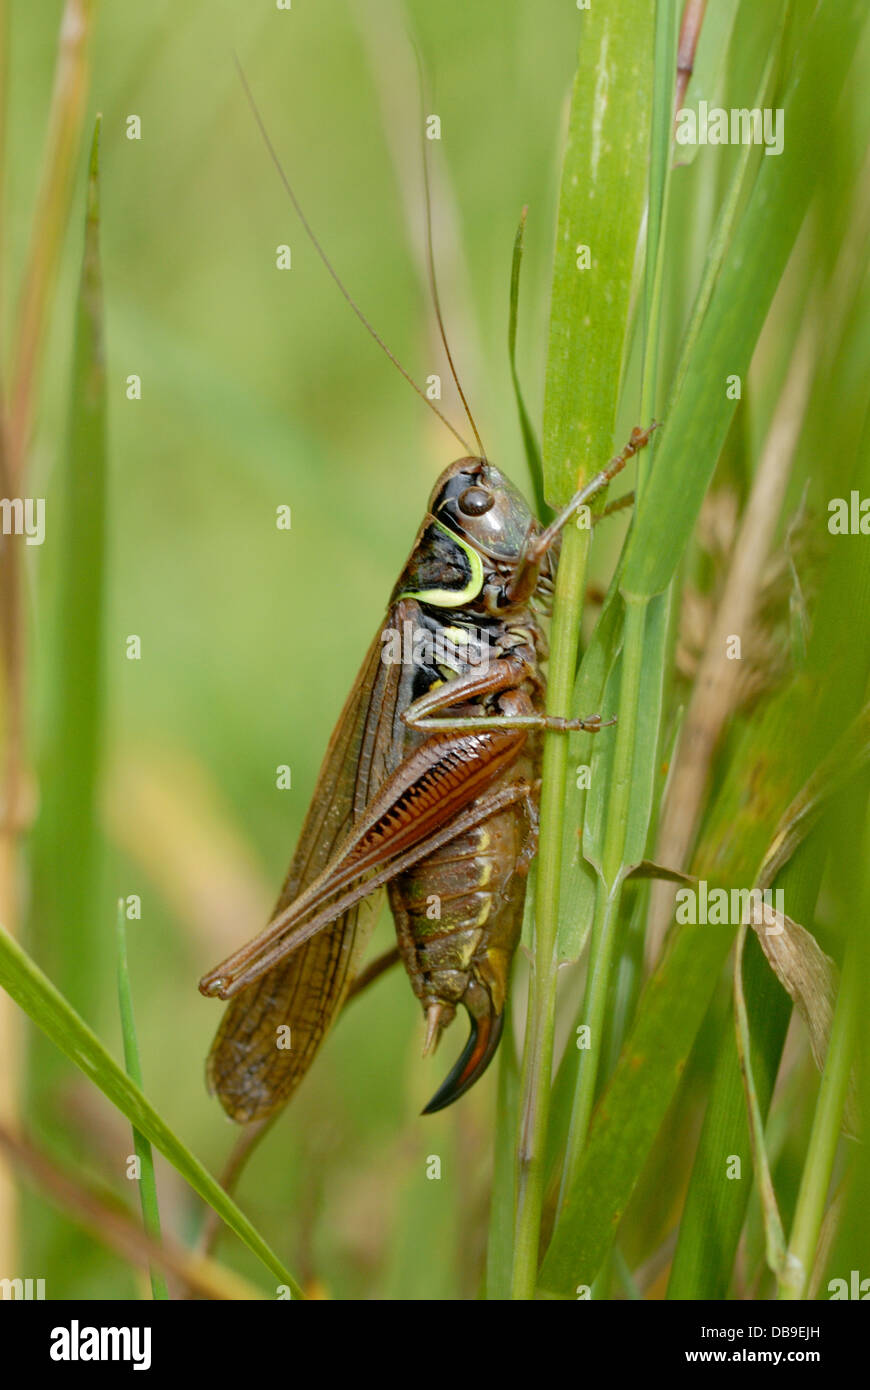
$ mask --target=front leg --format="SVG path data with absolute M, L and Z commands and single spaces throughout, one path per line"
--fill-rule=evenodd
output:
M 425 730 L 433 727 L 428 717 L 455 706 L 481 702 L 485 698 L 506 690 L 519 688 L 525 681 L 532 681 L 540 689 L 544 688 L 541 676 L 531 663 L 516 653 L 484 662 L 465 673 L 434 687 L 408 705 L 400 716 L 408 727 Z
M 407 726 L 423 732 L 504 728 L 567 732 L 595 731 L 615 722 L 615 718 L 604 722 L 598 714 L 576 720 L 548 715 L 536 709 L 530 697 L 521 687 L 524 681 L 531 679 L 540 685 L 540 677 L 531 665 L 521 657 L 514 655 L 495 660 L 485 666 L 436 687 L 410 704 L 400 717 Z M 475 715 L 446 715 L 442 718 L 432 716 L 457 706 L 479 701 L 480 697 L 498 695 L 498 712 Z
M 646 446 L 658 423 L 654 421 L 648 429 L 634 427 L 626 447 L 616 456 L 580 490 L 545 529 L 537 534 L 532 532 L 528 535 L 518 564 L 505 589 L 505 596 L 510 605 L 526 602 L 536 590 L 542 561 L 568 521 L 588 502 L 604 489 L 622 469 L 630 458 Z

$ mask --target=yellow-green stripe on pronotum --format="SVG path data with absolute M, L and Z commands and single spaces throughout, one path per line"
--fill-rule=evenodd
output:
M 437 520 L 433 518 L 433 524 L 454 543 L 459 546 L 468 558 L 471 570 L 471 577 L 467 585 L 461 590 L 453 590 L 437 588 L 424 590 L 405 590 L 399 597 L 413 597 L 424 603 L 439 607 L 460 607 L 478 596 L 483 586 L 484 578 L 482 559 L 477 551 Z

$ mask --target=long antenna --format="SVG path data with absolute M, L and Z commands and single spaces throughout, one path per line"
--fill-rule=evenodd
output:
M 349 292 L 332 264 L 305 215 L 272 142 L 238 56 L 234 53 L 234 62 L 249 104 L 270 156 L 299 219 L 308 237 L 327 270 L 353 311 L 374 340 L 417 394 L 451 432 L 469 455 L 474 453 L 468 443 L 433 402 L 429 399 L 388 347 Z
M 421 111 L 421 130 L 425 203 L 426 248 L 429 277 L 433 302 L 441 339 L 453 379 L 478 446 L 479 457 L 485 459 L 486 455 L 481 438 L 460 381 L 450 348 L 442 314 L 436 276 L 433 245 L 431 199 L 427 141 L 425 130 L 425 86 L 423 65 L 419 49 L 414 42 L 414 50 L 418 68 Z

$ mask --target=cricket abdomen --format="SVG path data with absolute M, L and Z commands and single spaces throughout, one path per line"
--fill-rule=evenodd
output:
M 457 837 L 414 868 L 397 878 L 390 887 L 391 907 L 405 918 L 400 948 L 415 990 L 424 1006 L 437 999 L 456 1003 L 461 999 L 473 964 L 492 951 L 513 954 L 521 918 L 526 879 L 516 876 L 516 865 L 522 849 L 526 817 L 522 806 L 511 806 Z M 504 991 L 496 988 L 496 1012 L 502 1012 Z
M 494 1053 L 500 1035 L 511 963 L 521 932 L 526 883 L 530 829 L 528 801 L 521 800 L 468 829 L 389 884 L 389 896 L 397 930 L 399 950 L 414 989 L 428 1018 L 427 1051 L 435 1044 L 460 1003 L 468 1010 L 473 1031 L 468 1046 L 430 1109 L 438 1109 L 460 1096 L 482 1073 Z M 532 798 L 531 765 L 522 758 L 509 780 L 526 781 Z

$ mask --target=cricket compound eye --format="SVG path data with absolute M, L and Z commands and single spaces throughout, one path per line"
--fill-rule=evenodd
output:
M 493 506 L 495 499 L 493 494 L 483 487 L 473 485 L 467 488 L 459 495 L 458 502 L 459 509 L 464 515 L 474 517 L 481 516 Z

